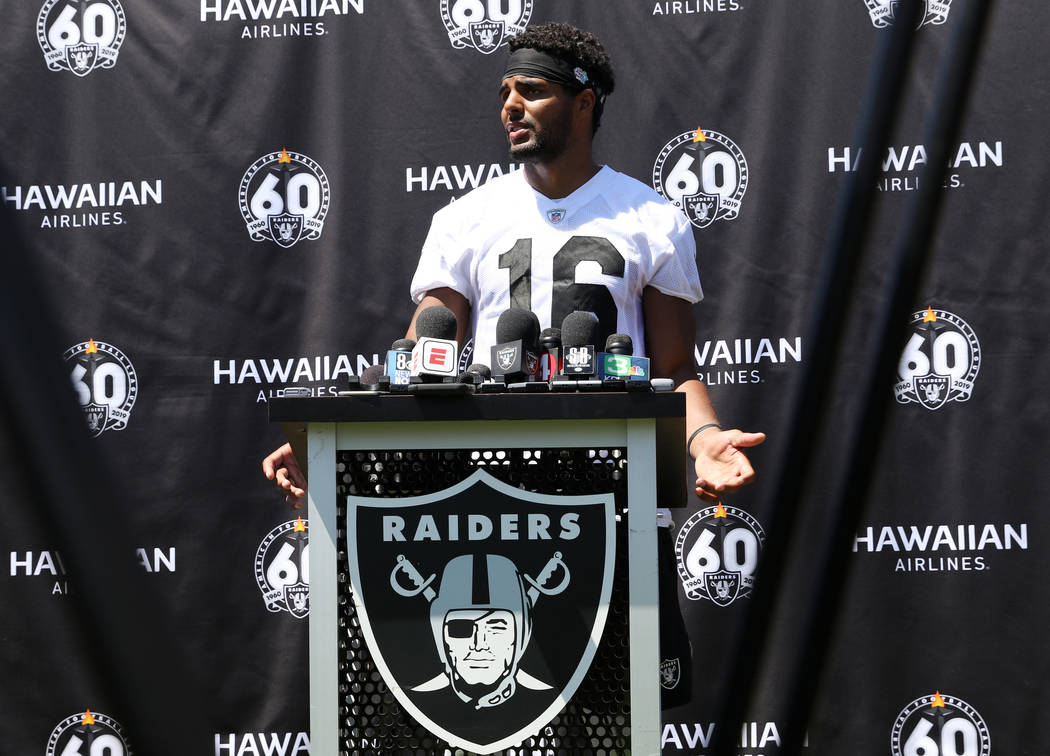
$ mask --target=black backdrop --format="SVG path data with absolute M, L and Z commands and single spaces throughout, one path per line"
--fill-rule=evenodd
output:
M 404 328 L 412 307 L 406 290 L 432 213 L 486 178 L 512 169 L 498 125 L 496 90 L 503 63 L 500 35 L 515 25 L 563 19 L 598 33 L 611 53 L 619 80 L 597 139 L 598 159 L 645 182 L 673 186 L 685 177 L 684 146 L 673 146 L 655 177 L 657 158 L 679 137 L 703 129 L 718 167 L 703 188 L 730 201 L 694 223 L 706 300 L 697 306 L 697 365 L 725 422 L 771 435 L 753 455 L 761 481 L 730 499 L 737 528 L 767 520 L 760 472 L 785 444 L 784 407 L 810 347 L 803 336 L 834 201 L 858 155 L 851 140 L 873 52 L 890 27 L 887 2 L 759 3 L 752 0 L 335 0 L 138 2 L 51 0 L 5 4 L 0 33 L 0 182 L 4 209 L 22 243 L 8 233 L 8 289 L 31 284 L 18 265 L 32 265 L 39 288 L 7 328 L 50 318 L 58 331 L 42 349 L 72 378 L 93 437 L 89 447 L 114 480 L 110 491 L 81 485 L 120 534 L 118 549 L 85 551 L 92 559 L 130 564 L 166 610 L 164 624 L 200 685 L 207 716 L 171 720 L 200 754 L 307 753 L 306 621 L 264 601 L 259 584 L 276 555 L 261 546 L 269 533 L 296 518 L 258 470 L 258 460 L 282 439 L 267 422 L 266 399 L 291 383 L 328 394 L 377 359 Z M 990 15 L 972 94 L 947 173 L 943 210 L 902 353 L 907 364 L 856 540 L 847 592 L 809 732 L 809 750 L 819 753 L 937 753 L 921 736 L 922 709 L 939 690 L 958 737 L 938 744 L 943 754 L 1041 753 L 1046 671 L 1046 468 L 1048 286 L 1045 136 L 1049 101 L 1045 3 L 998 3 Z M 9 555 L 1 586 L 3 753 L 61 752 L 90 708 L 100 731 L 151 744 L 158 733 L 134 733 L 119 694 L 96 663 L 76 598 L 108 590 L 68 571 L 59 536 L 33 519 L 42 508 L 12 452 L 0 552 Z M 830 472 L 842 465 L 836 437 L 850 416 L 869 325 L 878 310 L 888 251 L 923 164 L 922 129 L 952 27 L 968 0 L 928 4 L 879 184 L 874 228 L 849 315 L 821 461 Z M 730 667 L 726 653 L 749 599 L 691 598 L 678 586 L 694 652 L 692 700 L 665 713 L 664 752 L 703 753 Z M 760 694 L 739 739 L 739 753 L 776 753 L 782 724 Z M 704 524 L 695 498 L 676 513 L 683 566 Z M 57 428 L 11 425 L 10 448 Z M 4 371 L 43 369 L 10 353 Z M 134 611 L 113 621 L 126 633 L 140 627 Z M 811 502 L 829 494 L 818 479 L 803 495 Z M 776 667 L 765 670 L 764 689 L 777 694 Z M 259 210 L 254 239 L 242 213 Z

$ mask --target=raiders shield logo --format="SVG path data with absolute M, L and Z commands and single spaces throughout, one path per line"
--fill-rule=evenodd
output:
M 705 574 L 705 586 L 709 596 L 714 603 L 721 606 L 725 606 L 731 603 L 737 596 L 740 584 L 740 573 L 723 570 Z
M 269 230 L 274 241 L 284 248 L 290 247 L 298 241 L 302 233 L 304 219 L 302 215 L 295 215 L 287 213 L 268 216 L 267 220 Z
M 361 630 L 383 678 L 402 706 L 424 727 L 453 746 L 486 755 L 512 746 L 538 733 L 569 702 L 585 676 L 602 635 L 610 599 L 615 551 L 613 495 L 554 496 L 520 491 L 479 470 L 464 481 L 436 494 L 399 499 L 347 498 L 347 542 L 351 580 Z
M 707 194 L 703 192 L 683 197 L 684 210 L 694 224 L 701 228 L 708 226 L 715 220 L 720 206 L 720 197 L 716 194 Z
M 475 47 L 482 53 L 489 54 L 499 48 L 503 41 L 505 29 L 504 22 L 488 21 L 469 23 L 469 30 L 471 39 Z
M 517 349 L 513 347 L 497 350 L 496 355 L 497 363 L 500 369 L 505 370 L 510 370 L 517 360 Z
M 93 437 L 97 437 L 105 430 L 109 416 L 109 409 L 108 405 L 102 405 L 92 402 L 81 408 L 84 413 L 87 423 L 89 431 Z
M 672 690 L 677 687 L 680 680 L 680 663 L 678 658 L 661 660 L 660 667 L 660 684 L 665 689 Z
M 309 614 L 309 586 L 301 582 L 283 588 L 285 603 L 290 613 L 295 617 L 301 619 Z
M 914 378 L 914 391 L 921 404 L 929 409 L 938 409 L 947 402 L 950 386 L 950 377 L 945 375 L 928 374 L 924 376 Z
M 83 77 L 92 71 L 95 67 L 98 56 L 98 44 L 93 44 L 82 43 L 74 45 L 66 45 L 65 50 L 66 62 L 70 70 L 77 75 Z

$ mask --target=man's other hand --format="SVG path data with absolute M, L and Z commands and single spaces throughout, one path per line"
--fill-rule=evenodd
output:
M 305 502 L 306 487 L 307 483 L 298 462 L 293 454 L 290 444 L 286 443 L 263 459 L 262 468 L 267 479 L 276 481 L 277 485 L 284 490 L 286 502 L 295 509 L 301 508 Z
M 696 479 L 695 492 L 700 498 L 713 503 L 718 501 L 722 495 L 733 492 L 754 480 L 754 470 L 742 449 L 759 445 L 765 440 L 765 433 L 750 433 L 735 429 L 723 431 L 713 428 L 708 431 L 702 432 L 694 442 Z

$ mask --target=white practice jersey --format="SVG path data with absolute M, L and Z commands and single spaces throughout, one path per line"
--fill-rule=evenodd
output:
M 603 337 L 616 331 L 632 337 L 636 355 L 645 355 L 641 294 L 646 286 L 693 303 L 702 298 L 691 225 L 681 212 L 646 185 L 606 166 L 567 198 L 550 199 L 530 188 L 521 169 L 490 181 L 435 214 L 410 289 L 416 303 L 429 290 L 446 286 L 464 295 L 471 305 L 476 361 L 488 363 L 499 315 L 512 306 L 532 310 L 538 316 L 541 328 L 560 327 L 565 316 L 576 310 L 592 311 L 599 317 Z

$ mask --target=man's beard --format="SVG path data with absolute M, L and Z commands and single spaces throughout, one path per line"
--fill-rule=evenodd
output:
M 528 163 L 540 163 L 552 160 L 558 157 L 565 151 L 571 127 L 571 114 L 566 112 L 564 116 L 555 121 L 547 128 L 541 131 L 536 130 L 531 123 L 525 122 L 532 134 L 532 139 L 523 144 L 509 146 L 510 157 L 515 160 Z

